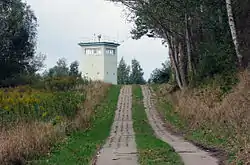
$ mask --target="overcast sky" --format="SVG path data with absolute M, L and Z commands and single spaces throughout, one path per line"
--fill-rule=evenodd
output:
M 80 48 L 76 43 L 93 39 L 95 34 L 102 34 L 104 39 L 114 40 L 122 42 L 120 47 L 118 49 L 118 60 L 123 56 L 127 63 L 131 63 L 132 58 L 136 58 L 140 62 L 142 67 L 144 70 L 146 80 L 154 68 L 161 67 L 161 63 L 168 59 L 168 50 L 161 44 L 161 40 L 157 39 L 150 39 L 146 37 L 139 40 L 131 40 L 130 31 L 133 25 L 126 21 L 126 15 L 121 5 L 117 5 L 103 0 L 26 0 L 26 1 L 34 11 L 38 19 L 38 36 L 37 51 L 46 54 L 47 58 L 46 63 L 47 67 L 51 67 L 55 65 L 57 60 L 62 57 L 65 57 L 69 63 L 75 60 L 79 60 L 81 55 Z

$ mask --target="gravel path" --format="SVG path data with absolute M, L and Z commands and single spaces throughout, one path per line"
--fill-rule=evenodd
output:
M 191 143 L 186 141 L 181 137 L 175 136 L 170 133 L 164 128 L 164 124 L 159 115 L 151 99 L 151 92 L 148 86 L 141 86 L 144 98 L 143 100 L 148 119 L 151 125 L 154 130 L 157 137 L 172 146 L 175 150 L 181 157 L 185 165 L 218 165 L 218 160 L 212 157 L 209 153 L 202 150 L 195 146 Z
M 130 86 L 124 86 L 121 90 L 119 97 L 116 113 L 113 125 L 112 126 L 110 136 L 107 141 L 106 143 L 101 150 L 97 158 L 96 165 L 138 165 L 137 160 L 137 153 L 134 133 L 132 119 L 132 87 Z

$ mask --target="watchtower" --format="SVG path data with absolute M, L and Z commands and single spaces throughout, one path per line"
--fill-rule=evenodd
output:
M 78 44 L 82 47 L 82 52 L 83 56 L 81 57 L 80 66 L 80 71 L 82 72 L 83 76 L 89 78 L 87 79 L 95 80 L 99 80 L 108 83 L 117 84 L 117 47 L 121 45 L 120 44 L 112 42 L 101 42 L 101 35 L 99 35 L 98 38 L 98 42 L 82 42 Z

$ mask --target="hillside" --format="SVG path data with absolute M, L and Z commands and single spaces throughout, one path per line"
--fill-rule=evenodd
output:
M 249 100 L 250 96 L 250 74 L 248 70 L 239 74 L 240 82 L 228 93 L 223 93 L 218 85 L 202 88 L 193 88 L 186 91 L 173 91 L 170 85 L 166 84 L 155 86 L 152 87 L 156 92 L 156 98 L 158 101 L 158 108 L 168 124 L 168 128 L 174 132 L 183 134 L 187 139 L 191 140 L 198 145 L 209 149 L 225 163 L 229 160 L 232 162 L 228 164 L 248 164 L 250 160 L 250 134 L 249 130 L 250 124 L 250 104 Z

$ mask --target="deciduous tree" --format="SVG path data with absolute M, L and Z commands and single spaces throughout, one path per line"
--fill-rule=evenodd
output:
M 3 85 L 2 82 L 8 79 L 12 79 L 18 75 L 28 72 L 30 68 L 34 67 L 31 61 L 35 61 L 34 57 L 35 53 L 36 39 L 36 29 L 37 25 L 36 18 L 33 12 L 27 4 L 20 0 L 2 0 L 0 3 L 0 63 L 0 86 Z M 9 84 L 3 83 L 7 86 Z

